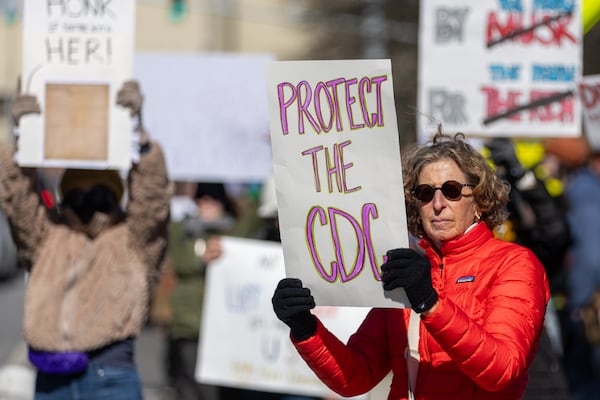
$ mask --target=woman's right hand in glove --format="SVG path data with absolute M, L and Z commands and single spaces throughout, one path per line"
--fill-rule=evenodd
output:
M 293 338 L 298 341 L 302 341 L 307 339 L 314 335 L 317 325 L 316 319 L 309 310 L 315 308 L 315 302 L 309 288 L 304 288 L 301 280 L 293 278 L 284 278 L 279 283 L 272 298 L 273 309 L 277 317 L 283 322 L 290 327 Z

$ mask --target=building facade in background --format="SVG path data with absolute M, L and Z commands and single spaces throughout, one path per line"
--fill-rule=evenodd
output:
M 305 3 L 289 0 L 138 0 L 136 4 L 136 33 L 135 50 L 146 52 L 218 52 L 271 53 L 278 59 L 299 59 L 310 45 L 315 33 L 303 22 L 306 11 Z M 3 143 L 10 138 L 10 122 L 9 113 L 11 101 L 15 93 L 17 80 L 21 70 L 22 29 L 20 12 L 22 0 L 0 0 L 0 142 Z M 65 4 L 74 12 L 81 12 L 84 2 L 77 4 L 80 0 L 65 0 Z

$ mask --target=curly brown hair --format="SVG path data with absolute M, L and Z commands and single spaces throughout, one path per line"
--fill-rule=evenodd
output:
M 464 134 L 458 133 L 453 136 L 444 134 L 439 126 L 438 131 L 431 141 L 423 146 L 415 145 L 402 155 L 403 161 L 403 178 L 408 228 L 410 233 L 419 238 L 426 236 L 422 225 L 419 221 L 418 202 L 411 191 L 419 184 L 418 179 L 424 167 L 433 162 L 449 159 L 455 162 L 466 177 L 468 183 L 473 185 L 473 197 L 480 213 L 480 220 L 485 222 L 491 230 L 502 223 L 507 217 L 505 206 L 509 198 L 510 185 L 506 182 L 499 179 L 485 159 L 479 152 L 466 142 Z

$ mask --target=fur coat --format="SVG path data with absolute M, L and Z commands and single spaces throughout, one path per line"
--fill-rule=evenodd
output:
M 35 190 L 31 177 L 13 161 L 13 148 L 4 148 L 0 154 L 0 204 L 8 217 L 22 263 L 30 272 L 26 289 L 23 327 L 25 340 L 35 348 L 47 351 L 90 351 L 119 340 L 138 335 L 146 317 L 151 286 L 158 274 L 166 251 L 166 237 L 171 189 L 161 148 L 154 142 L 149 151 L 140 157 L 139 163 L 133 165 L 128 176 L 128 197 L 125 218 L 116 223 L 100 218 L 95 220 L 93 234 L 65 219 L 52 218 Z

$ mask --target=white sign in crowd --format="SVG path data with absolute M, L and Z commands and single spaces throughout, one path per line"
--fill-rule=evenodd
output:
M 144 123 L 153 138 L 159 142 L 164 150 L 170 178 L 174 180 L 236 182 L 264 182 L 271 173 L 271 151 L 269 139 L 264 67 L 274 57 L 266 54 L 216 54 L 162 53 L 137 53 L 134 62 L 135 76 L 146 94 L 144 108 Z
M 287 276 L 301 279 L 311 290 L 319 306 L 376 306 L 401 307 L 408 303 L 403 289 L 384 294 L 380 280 L 380 268 L 387 250 L 408 245 L 400 153 L 390 60 L 342 60 L 338 61 L 290 61 L 274 62 L 267 65 L 267 87 L 273 156 L 273 166 L 278 206 L 278 215 Z
M 521 137 L 580 136 L 581 111 L 575 90 L 582 73 L 582 29 L 580 1 L 547 1 L 525 0 L 508 1 L 490 0 L 429 0 L 420 2 L 419 44 L 418 127 L 420 139 L 430 137 L 440 122 L 446 132 L 462 132 L 468 135 Z
M 585 135 L 592 151 L 596 152 L 600 151 L 600 75 L 590 75 L 582 78 L 578 86 L 578 91 L 582 106 Z
M 294 349 L 289 338 L 289 328 L 275 317 L 271 302 L 271 297 L 278 281 L 285 276 L 282 247 L 279 243 L 248 239 L 224 237 L 222 241 L 223 255 L 207 268 L 207 283 L 196 376 L 201 382 L 258 390 L 316 396 L 334 396 L 332 392 L 325 386 L 307 366 Z M 347 307 L 317 307 L 315 312 L 332 332 L 345 341 L 356 329 L 368 312 L 368 308 Z

